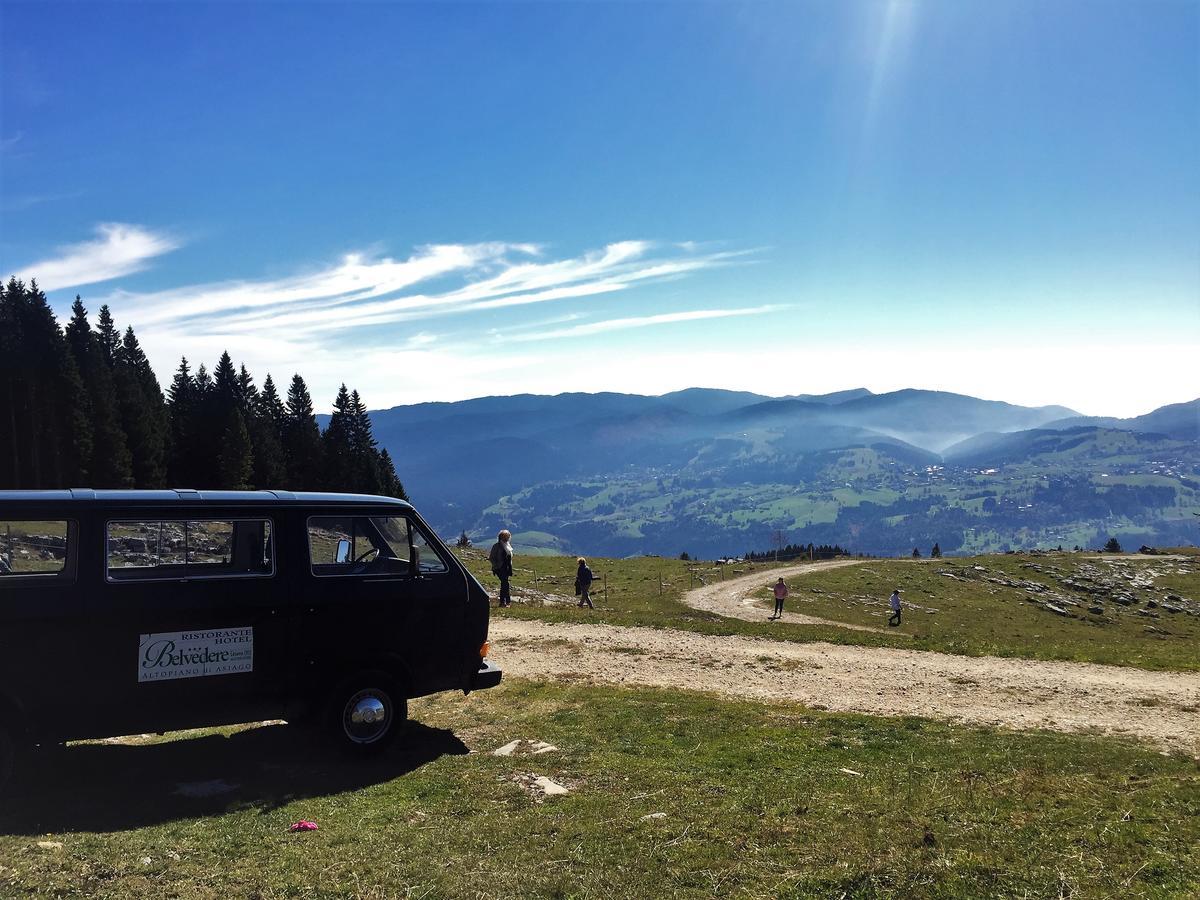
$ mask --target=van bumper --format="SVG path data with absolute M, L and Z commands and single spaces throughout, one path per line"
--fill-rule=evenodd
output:
M 471 690 L 477 690 L 489 688 L 496 686 L 502 681 L 502 669 L 483 658 L 479 670 L 472 676 L 471 685 Z

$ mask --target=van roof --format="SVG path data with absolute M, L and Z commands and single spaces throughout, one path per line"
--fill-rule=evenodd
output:
M 240 491 L 200 491 L 192 489 L 143 490 L 95 490 L 87 488 L 36 491 L 6 490 L 0 491 L 0 504 L 34 505 L 69 502 L 99 505 L 158 505 L 174 503 L 196 503 L 226 505 L 248 505 L 269 504 L 292 505 L 390 505 L 411 509 L 410 503 L 395 498 L 360 494 L 313 492 L 293 492 L 278 490 Z

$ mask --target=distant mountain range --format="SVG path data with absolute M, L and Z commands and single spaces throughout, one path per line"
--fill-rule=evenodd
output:
M 491 396 L 456 403 L 425 403 L 371 412 L 376 437 L 391 454 L 410 494 L 421 510 L 447 536 L 463 530 L 483 540 L 500 524 L 526 534 L 529 548 L 616 554 L 733 552 L 766 547 L 777 529 L 788 532 L 790 541 L 838 542 L 860 551 L 899 552 L 928 536 L 945 548 L 1000 549 L 1004 545 L 1090 540 L 1104 532 L 1132 539 L 1194 541 L 1200 400 L 1161 408 L 1133 419 L 1084 417 L 1062 406 L 1026 407 L 945 392 L 905 390 L 876 395 L 865 389 L 780 398 L 698 387 L 654 397 L 616 393 Z M 1007 499 L 983 509 L 982 491 L 1006 498 L 1026 511 L 1039 477 L 1091 484 L 1091 496 L 1104 497 L 1131 478 L 1169 489 L 1136 509 L 1076 518 L 1068 507 L 1033 530 L 1022 516 L 1005 520 Z M 1081 502 L 1080 509 L 1095 513 L 1098 504 Z

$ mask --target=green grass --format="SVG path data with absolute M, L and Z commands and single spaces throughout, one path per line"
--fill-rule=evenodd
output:
M 766 622 L 771 609 L 769 587 L 773 565 L 739 565 L 720 568 L 655 557 L 589 560 L 598 578 L 592 593 L 597 610 L 580 612 L 573 603 L 574 558 L 518 556 L 514 587 L 570 599 L 564 603 L 534 597 L 492 614 L 555 621 L 589 621 L 683 629 L 712 634 L 741 634 L 799 641 L 825 640 L 843 644 L 898 647 L 961 654 L 1094 662 L 1159 670 L 1200 670 L 1200 617 L 1147 608 L 1145 600 L 1173 593 L 1200 603 L 1200 556 L 1193 555 L 1183 564 L 1190 572 L 1180 575 L 1178 562 L 1134 555 L 1117 556 L 1102 562 L 1080 554 L 1021 554 L 935 560 L 869 560 L 859 565 L 792 578 L 787 609 L 836 621 L 885 629 L 882 634 L 819 626 Z M 755 571 L 762 572 L 763 622 L 740 621 L 698 611 L 683 604 L 681 596 L 703 576 L 710 581 Z M 1113 572 L 1163 571 L 1150 589 L 1135 591 L 1140 603 L 1128 608 L 1102 598 L 1103 615 L 1087 612 L 1089 596 L 1060 587 L 1051 568 L 1062 577 L 1074 577 L 1090 566 Z M 1084 604 L 1070 609 L 1071 617 L 1060 617 L 1029 600 L 1043 595 L 982 580 L 978 576 L 1040 583 Z M 903 626 L 887 631 L 886 598 L 896 586 L 903 588 L 906 608 Z M 463 555 L 470 569 L 494 591 L 497 585 L 482 554 L 471 549 Z M 1137 608 L 1154 613 L 1156 617 L 1138 615 Z M 953 580 L 940 572 L 958 573 Z
M 1200 601 L 1200 564 L 1185 562 L 1190 574 L 1177 573 L 1178 562 L 1149 557 L 1121 556 L 1099 561 L 1070 554 L 1034 556 L 1014 555 L 935 560 L 917 564 L 896 560 L 881 560 L 791 580 L 793 610 L 858 625 L 881 627 L 889 616 L 883 601 L 894 587 L 901 587 L 905 603 L 903 631 L 912 636 L 912 648 L 957 653 L 1082 661 L 1156 669 L 1200 670 L 1200 615 L 1174 614 L 1148 606 L 1146 600 L 1162 601 L 1171 592 Z M 1048 595 L 1025 587 L 994 583 L 991 579 L 1043 586 L 1081 605 L 1066 608 L 1070 616 L 1059 616 L 1037 603 Z M 1095 571 L 1103 573 L 1100 584 L 1124 585 L 1104 594 L 1085 594 L 1062 586 L 1060 578 L 1074 579 Z M 1163 570 L 1148 589 L 1130 588 L 1121 573 L 1138 574 Z M 1113 595 L 1126 592 L 1140 601 L 1127 607 L 1113 601 Z M 769 591 L 762 590 L 762 603 L 768 605 Z M 1095 603 L 1104 613 L 1087 611 Z M 1139 609 L 1158 617 L 1142 616 Z
M 1200 887 L 1200 769 L 1195 762 L 1108 738 L 971 729 L 919 720 L 820 713 L 789 705 L 767 706 L 678 692 L 542 685 L 516 681 L 466 699 L 449 695 L 416 702 L 407 745 L 365 766 L 314 753 L 280 726 L 121 746 L 90 744 L 63 750 L 0 814 L 0 895 L 140 897 L 710 897 L 1192 897 Z M 494 757 L 488 752 L 516 738 L 547 741 L 560 749 L 540 756 Z M 175 793 L 179 783 L 215 780 L 241 785 L 221 797 L 193 800 Z M 526 785 L 540 774 L 572 789 L 568 796 L 543 799 Z M 301 818 L 318 821 L 319 832 L 292 835 L 287 826 Z

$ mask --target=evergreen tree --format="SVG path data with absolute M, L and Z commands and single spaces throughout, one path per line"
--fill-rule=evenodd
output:
M 352 440 L 352 432 L 354 425 L 350 394 L 343 382 L 335 399 L 329 424 L 322 437 L 322 444 L 324 468 L 324 486 L 331 490 L 357 492 L 361 490 L 355 477 L 356 462 Z
M 1110 537 L 1103 548 L 1103 552 L 1114 553 L 1121 553 L 1122 550 L 1121 546 L 1115 537 Z
M 135 486 L 143 488 L 157 488 L 165 486 L 168 431 L 166 406 L 157 380 L 130 325 L 115 352 L 113 374 L 121 420 L 131 455 L 131 463 Z
M 198 368 L 193 380 L 195 389 L 195 398 L 197 402 L 205 401 L 215 390 L 213 380 L 205 365 L 201 363 Z
M 282 433 L 286 412 L 276 390 L 273 380 L 268 373 L 261 392 L 251 392 L 251 414 L 247 423 L 254 451 L 253 484 L 259 488 L 276 488 L 287 482 L 287 474 Z
M 278 394 L 276 387 L 270 374 L 266 378 L 260 395 L 259 404 L 261 410 L 266 417 L 270 419 L 281 440 L 286 417 L 286 409 Z
M 381 493 L 386 496 L 404 500 L 410 499 L 397 475 L 391 457 L 385 447 L 380 454 L 380 470 L 382 486 Z
M 935 543 L 932 549 L 930 554 L 931 558 L 941 558 L 942 554 L 939 543 Z
M 914 547 L 912 553 L 912 558 L 916 559 L 922 557 L 918 548 Z
M 168 418 L 169 454 L 167 472 L 169 481 L 176 486 L 185 486 L 199 483 L 194 480 L 193 449 L 192 437 L 196 427 L 197 389 L 187 359 L 183 356 L 168 390 Z
M 380 454 L 373 434 L 371 421 L 365 404 L 356 390 L 350 394 L 351 433 L 351 452 L 355 490 L 368 494 L 381 494 L 385 486 L 381 468 Z
M 249 482 L 252 472 L 252 451 L 250 437 L 245 420 L 240 410 L 236 409 L 231 410 L 228 425 L 222 435 L 220 453 L 218 459 L 218 486 L 223 489 L 232 490 L 247 490 L 250 486 Z
M 225 418 L 228 412 L 236 406 L 240 406 L 240 400 L 241 390 L 237 372 L 234 367 L 229 353 L 224 351 L 218 361 L 213 373 L 215 395 L 219 401 L 216 408 L 221 418 Z
M 87 319 L 87 311 L 78 295 L 72 307 L 72 317 L 66 329 L 66 341 L 79 369 L 88 401 L 93 440 L 93 445 L 89 468 L 91 486 L 124 488 L 133 486 L 132 462 L 120 420 L 116 391 L 111 370 L 104 359 L 102 348 Z
M 114 368 L 121 343 L 121 338 L 110 312 L 109 308 L 106 304 L 101 306 L 99 313 L 96 334 L 97 343 L 101 356 L 110 369 Z
M 218 484 L 220 480 L 218 463 L 221 451 L 221 439 L 228 424 L 228 408 L 214 379 L 202 362 L 197 368 L 194 378 L 194 406 L 192 418 L 193 424 L 189 453 L 192 478 L 189 486 L 201 488 Z M 228 393 L 232 380 L 227 372 L 224 387 Z
M 311 396 L 303 379 L 299 374 L 295 374 L 289 388 L 286 407 L 287 413 L 284 432 L 287 461 L 288 488 L 294 490 L 310 490 L 322 484 L 321 436 L 314 414 Z
M 86 396 L 75 360 L 68 349 L 63 334 L 45 296 L 33 280 L 28 286 L 13 277 L 6 287 L 0 283 L 0 488 L 51 488 L 88 484 L 87 463 L 92 453 L 92 433 L 87 411 Z
M 237 391 L 243 412 L 254 408 L 258 399 L 258 388 L 253 384 L 253 379 L 243 362 L 240 366 L 237 378 Z

